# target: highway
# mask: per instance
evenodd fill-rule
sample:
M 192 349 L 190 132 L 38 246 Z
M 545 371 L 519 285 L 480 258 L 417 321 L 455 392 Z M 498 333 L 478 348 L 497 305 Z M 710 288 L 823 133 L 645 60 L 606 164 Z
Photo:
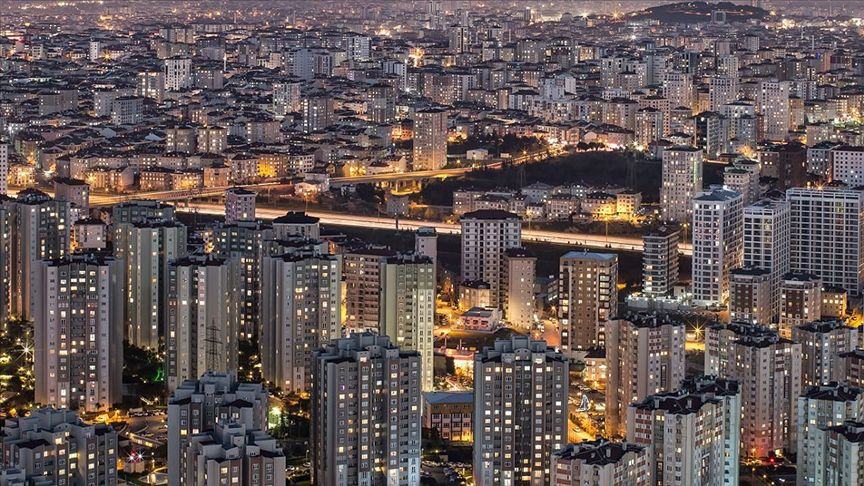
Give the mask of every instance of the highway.
M 528 229 L 522 228 L 522 241 L 584 247 L 586 248 L 642 252 L 643 246 L 641 238 L 614 236 L 610 236 Z M 397 225 L 396 220 L 391 218 L 316 211 L 308 211 L 309 215 L 320 218 L 322 224 L 388 230 L 415 230 L 421 227 L 431 227 L 441 234 L 459 235 L 461 227 L 457 224 L 439 222 L 408 220 L 399 220 Z M 224 215 L 224 206 L 216 204 L 192 202 L 187 205 L 178 205 L 178 211 L 185 212 L 197 211 L 201 214 Z M 271 220 L 285 214 L 286 210 L 278 209 L 258 208 L 255 215 L 262 219 Z M 680 247 L 682 255 L 688 256 L 692 255 L 691 245 L 685 244 Z

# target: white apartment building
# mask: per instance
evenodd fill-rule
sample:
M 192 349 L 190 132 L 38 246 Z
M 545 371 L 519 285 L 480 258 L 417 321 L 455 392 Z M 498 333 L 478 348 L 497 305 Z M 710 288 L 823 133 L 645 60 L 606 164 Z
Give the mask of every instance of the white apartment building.
M 174 261 L 169 264 L 167 280 L 167 327 L 165 333 L 165 369 L 166 383 L 170 393 L 186 380 L 197 378 L 207 371 L 222 373 L 236 373 L 238 366 L 238 346 L 241 302 L 240 267 L 239 261 L 233 259 L 225 260 L 209 256 L 191 255 Z
M 40 261 L 33 283 L 35 310 L 33 318 L 35 351 L 34 366 L 36 387 L 35 398 L 38 403 L 88 412 L 106 410 L 122 400 L 123 338 L 121 328 L 123 305 L 121 263 L 112 258 L 88 254 L 75 254 L 61 259 Z
M 604 330 L 605 322 L 617 314 L 618 293 L 617 289 L 618 269 L 617 255 L 611 254 L 571 251 L 561 257 L 559 264 L 559 292 L 558 315 L 560 330 L 562 352 L 570 358 L 577 358 L 580 351 L 595 347 L 602 347 L 605 341 Z
M 225 192 L 225 224 L 232 224 L 242 221 L 254 221 L 256 214 L 256 193 L 252 191 L 242 188 L 231 188 Z
M 260 430 L 250 430 L 246 425 L 230 422 L 215 424 L 213 430 L 193 434 L 189 436 L 187 449 L 182 451 L 185 477 L 185 484 L 203 486 L 219 486 L 229 484 L 240 484 L 244 486 L 283 486 L 286 482 L 286 459 L 276 440 L 265 432 Z
M 864 186 L 864 146 L 854 146 L 845 145 L 832 148 L 829 151 L 829 180 L 842 182 L 850 187 L 855 187 Z
M 815 429 L 812 433 L 814 437 L 813 447 L 808 449 L 807 463 L 804 468 L 798 466 L 799 482 L 804 485 L 811 477 L 815 479 L 810 484 L 829 484 L 839 486 L 857 486 L 864 482 L 864 475 L 861 471 L 860 465 L 864 462 L 864 421 L 845 421 L 839 425 Z M 807 468 L 808 464 L 816 465 L 811 469 Z M 814 478 L 821 478 L 821 482 Z
M 769 140 L 786 140 L 791 124 L 789 99 L 790 95 L 789 81 L 762 81 L 757 94 L 757 113 L 762 115 L 764 137 Z
M 606 340 L 605 344 L 607 368 L 606 384 L 605 423 L 607 436 L 623 436 L 626 430 L 627 407 L 633 403 L 653 394 L 671 391 L 679 387 L 685 376 L 685 324 L 667 317 L 650 314 L 632 314 L 620 319 L 612 319 L 606 323 Z
M 7 480 L 17 475 L 20 482 L 10 481 L 9 486 L 26 485 L 43 485 L 70 486 L 74 485 L 111 486 L 118 484 L 117 465 L 120 452 L 116 430 L 106 424 L 85 424 L 75 411 L 64 409 L 46 408 L 33 409 L 26 417 L 7 417 L 0 433 L 0 482 L 4 479 L 4 472 L 16 471 L 18 473 L 6 475 Z
M 191 87 L 193 83 L 193 79 L 191 70 L 192 60 L 188 58 L 170 58 L 164 60 L 163 70 L 164 76 L 164 86 L 166 90 L 173 91 L 180 91 Z
M 790 450 L 795 448 L 797 406 L 795 401 L 801 390 L 801 345 L 780 337 L 777 333 L 763 326 L 740 323 L 733 323 L 726 325 L 715 325 L 707 329 L 705 340 L 705 374 L 738 381 L 741 389 L 741 456 L 763 458 L 777 451 Z
M 521 247 L 521 218 L 515 214 L 499 210 L 479 210 L 464 214 L 460 219 L 461 227 L 461 259 L 462 281 L 482 280 L 491 286 L 491 306 L 502 307 L 506 298 L 504 293 L 505 253 L 508 249 Z
M 702 377 L 683 382 L 681 387 L 672 392 L 652 395 L 630 406 L 627 412 L 627 442 L 645 447 L 648 453 L 648 473 L 644 484 L 660 484 L 672 486 L 688 486 L 698 484 L 709 486 L 724 486 L 738 483 L 742 400 L 742 389 L 736 381 L 710 377 Z
M 660 194 L 663 220 L 681 223 L 689 223 L 692 215 L 692 201 L 702 190 L 703 168 L 703 153 L 701 149 L 687 146 L 678 146 L 665 149 L 663 153 L 662 168 L 662 182 Z
M 391 342 L 402 349 L 415 351 L 420 354 L 422 366 L 421 388 L 424 392 L 433 390 L 434 353 L 433 332 L 435 321 L 435 306 L 436 288 L 434 267 L 431 259 L 425 256 L 416 254 L 404 254 L 382 259 L 379 275 L 380 280 L 379 331 L 380 335 L 389 337 Z
M 786 196 L 791 208 L 791 271 L 812 273 L 821 278 L 824 284 L 844 288 L 853 296 L 859 295 L 864 283 L 864 191 L 832 187 L 820 188 L 792 188 L 787 191 Z
M 737 100 L 738 98 L 739 85 L 737 73 L 734 75 L 715 75 L 710 77 L 709 82 L 709 110 L 720 113 L 724 106 Z
M 783 276 L 780 286 L 780 312 L 778 330 L 781 337 L 790 338 L 795 327 L 821 319 L 821 297 L 822 281 L 813 274 L 791 272 Z
M 524 248 L 510 248 L 505 251 L 504 264 L 504 276 L 503 281 L 505 298 L 503 307 L 505 320 L 513 326 L 524 330 L 531 329 L 535 321 L 535 314 L 534 287 L 536 278 L 536 257 L 530 252 Z
M 791 212 L 789 202 L 776 199 L 763 199 L 744 208 L 743 219 L 743 266 L 762 268 L 769 272 L 771 287 L 771 298 L 768 308 L 773 321 L 779 313 L 780 297 L 779 287 L 783 276 L 790 271 L 791 259 L 791 249 L 790 245 L 791 231 Z M 772 323 L 764 321 L 765 325 Z
M 235 375 L 207 372 L 198 379 L 185 381 L 176 388 L 168 401 L 167 419 L 168 481 L 169 486 L 189 486 L 200 485 L 195 476 L 190 477 L 188 467 L 190 439 L 198 434 L 214 431 L 219 425 L 223 426 L 233 424 L 245 426 L 249 430 L 265 430 L 267 426 L 267 415 L 269 407 L 267 390 L 259 383 L 238 383 Z M 192 456 L 199 454 L 193 450 Z M 241 481 L 237 484 L 247 484 Z
M 833 382 L 816 386 L 808 387 L 798 399 L 798 405 L 797 478 L 797 484 L 823 484 L 850 485 L 856 483 L 836 481 L 834 468 L 840 469 L 847 473 L 857 470 L 857 478 L 861 479 L 861 459 L 851 458 L 853 463 L 857 463 L 857 467 L 841 462 L 833 464 L 826 455 L 832 449 L 826 446 L 825 441 L 831 428 L 843 426 L 847 421 L 864 422 L 864 389 Z M 834 437 L 833 443 L 838 445 L 844 442 L 840 437 Z M 851 479 L 856 477 L 854 473 L 846 477 Z
M 729 292 L 729 279 L 731 270 L 741 265 L 743 254 L 743 212 L 742 197 L 739 193 L 719 188 L 713 188 L 708 192 L 702 193 L 693 199 L 693 300 L 696 305 L 710 307 L 721 307 L 726 305 Z
M 442 168 L 447 162 L 447 131 L 448 125 L 447 112 L 442 109 L 431 109 L 427 110 L 418 110 L 415 114 L 413 131 L 414 135 L 413 150 L 413 161 L 412 166 L 413 170 L 434 170 Z
M 474 401 L 474 435 L 473 464 L 474 484 L 478 486 L 514 486 L 518 484 L 537 486 L 549 484 L 553 473 L 551 466 L 551 454 L 563 448 L 567 442 L 569 361 L 565 356 L 548 347 L 545 341 L 534 341 L 527 337 L 514 336 L 507 340 L 497 340 L 493 347 L 486 347 L 475 354 L 474 371 L 475 394 Z
M 648 477 L 648 449 L 628 443 L 614 443 L 602 438 L 595 440 L 570 444 L 552 454 L 552 474 L 550 486 L 564 486 L 588 484 L 596 486 L 617 486 L 623 484 L 636 484 Z
M 800 325 L 792 329 L 792 340 L 800 344 L 802 351 L 802 387 L 823 385 L 824 383 L 844 381 L 846 377 L 841 355 L 854 350 L 858 347 L 859 332 L 857 328 L 848 327 L 842 320 L 819 320 Z
M 280 387 L 283 391 L 308 392 L 312 386 L 312 352 L 341 334 L 341 270 L 338 258 L 327 255 L 301 255 L 264 256 L 261 267 L 261 288 L 268 290 L 263 292 L 260 307 L 262 328 L 260 345 L 263 373 L 264 378 Z
M 312 393 L 311 440 L 312 479 L 315 484 L 342 486 L 365 484 L 385 484 L 395 486 L 419 485 L 421 469 L 421 383 L 422 365 L 419 353 L 400 349 L 385 336 L 364 333 L 333 341 L 314 353 L 312 361 L 314 367 Z

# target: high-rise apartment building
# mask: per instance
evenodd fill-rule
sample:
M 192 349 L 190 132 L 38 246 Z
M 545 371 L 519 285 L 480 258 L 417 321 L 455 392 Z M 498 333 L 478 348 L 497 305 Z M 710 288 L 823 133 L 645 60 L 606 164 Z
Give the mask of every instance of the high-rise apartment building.
M 217 373 L 206 373 L 198 379 L 185 381 L 176 388 L 168 401 L 167 419 L 168 479 L 169 486 L 205 484 L 197 481 L 197 476 L 189 476 L 188 461 L 193 457 L 202 453 L 193 450 L 190 456 L 189 444 L 192 438 L 199 434 L 216 430 L 218 426 L 233 424 L 245 426 L 247 430 L 265 430 L 267 426 L 268 394 L 265 388 L 259 383 L 238 383 L 234 375 Z M 247 484 L 242 481 L 235 484 Z
M 246 222 L 255 221 L 256 199 L 256 193 L 252 191 L 242 188 L 231 188 L 225 192 L 225 224 L 233 224 L 241 221 Z
M 813 447 L 807 450 L 807 462 L 814 465 L 812 475 L 809 469 L 798 468 L 799 484 L 828 484 L 840 486 L 857 486 L 864 482 L 864 474 L 862 474 L 860 465 L 864 462 L 864 422 L 859 421 L 846 421 L 841 424 L 824 428 L 817 428 L 814 433 Z M 813 482 L 808 481 L 810 477 L 814 478 Z M 807 474 L 802 479 L 801 474 Z
M 594 440 L 565 445 L 563 449 L 554 452 L 552 457 L 550 486 L 565 486 L 587 484 L 598 486 L 617 486 L 623 484 L 638 484 L 649 476 L 648 461 L 648 449 L 628 443 L 614 443 L 602 438 Z
M 744 208 L 743 217 L 743 266 L 760 268 L 769 271 L 771 290 L 771 298 L 769 302 L 761 304 L 767 306 L 765 310 L 770 314 L 772 320 L 761 324 L 768 325 L 779 315 L 780 299 L 780 284 L 783 276 L 790 271 L 791 258 L 790 237 L 791 211 L 787 201 L 772 199 L 763 199 Z
M 788 136 L 791 122 L 790 113 L 790 95 L 789 82 L 783 81 L 762 81 L 757 94 L 757 112 L 762 115 L 763 128 L 762 133 L 767 140 L 785 140 Z
M 812 273 L 821 278 L 824 284 L 844 288 L 853 296 L 859 295 L 864 284 L 864 253 L 862 249 L 864 234 L 864 191 L 834 187 L 819 188 L 793 188 L 788 190 L 786 195 L 791 207 L 791 271 Z
M 785 338 L 791 338 L 792 330 L 798 326 L 821 319 L 821 293 L 822 283 L 820 279 L 813 274 L 791 272 L 783 276 L 780 286 L 780 312 L 778 330 L 781 336 Z
M 859 335 L 859 329 L 846 326 L 843 321 L 835 320 L 817 320 L 792 328 L 792 340 L 800 344 L 802 352 L 801 380 L 804 387 L 820 385 L 832 381 L 841 381 L 845 379 L 844 370 L 840 356 L 857 348 Z
M 260 350 L 264 378 L 280 387 L 283 391 L 308 392 L 312 386 L 313 351 L 341 334 L 340 304 L 341 300 L 341 271 L 338 258 L 326 255 L 286 255 L 280 256 L 264 256 L 261 268 L 261 288 L 266 290 L 262 294 L 261 311 L 262 332 L 260 336 Z
M 275 439 L 262 430 L 251 430 L 245 425 L 229 421 L 224 423 L 217 422 L 211 430 L 190 434 L 186 449 L 182 451 L 184 484 L 207 486 L 216 486 L 230 484 L 241 484 L 245 486 L 280 486 L 286 483 L 286 459 Z
M 667 317 L 650 314 L 631 314 L 623 318 L 610 320 L 606 324 L 606 339 L 605 346 L 607 362 L 605 420 L 607 436 L 623 436 L 626 430 L 627 406 L 650 395 L 671 391 L 678 388 L 685 376 L 685 324 Z
M 840 145 L 829 150 L 829 180 L 838 181 L 843 183 L 850 187 L 857 187 L 864 186 L 864 146 L 860 146 Z M 0 161 L 2 161 L 2 153 L 0 153 Z
M 643 293 L 648 296 L 658 297 L 671 294 L 679 276 L 679 243 L 681 238 L 680 229 L 671 225 L 664 225 L 643 237 Z
M 9 154 L 10 144 L 0 141 L 0 195 L 6 196 L 8 192 Z
M 238 260 L 225 260 L 209 256 L 191 255 L 170 262 L 167 278 L 167 316 L 165 338 L 165 376 L 169 393 L 186 380 L 195 379 L 208 371 L 223 373 L 237 373 L 237 361 L 240 319 L 239 312 L 241 302 L 240 267 Z
M 192 60 L 188 58 L 175 57 L 163 60 L 164 86 L 165 89 L 171 91 L 181 91 L 189 88 L 193 85 L 192 68 Z
M 835 482 L 837 478 L 832 478 L 831 469 L 837 468 L 842 470 L 845 465 L 838 463 L 834 465 L 825 462 L 827 449 L 825 442 L 826 436 L 831 428 L 841 426 L 848 421 L 861 422 L 864 418 L 864 389 L 834 382 L 808 387 L 798 399 L 798 409 L 797 472 L 797 484 L 855 484 L 851 483 Z M 844 470 L 857 470 L 859 479 L 864 479 L 861 475 L 861 463 L 856 460 L 857 466 Z
M 501 307 L 507 297 L 504 293 L 505 253 L 508 249 L 521 247 L 521 218 L 515 214 L 500 210 L 479 210 L 464 214 L 461 218 L 461 265 L 463 282 L 480 280 L 489 284 L 491 291 L 491 306 Z
M 438 170 L 447 164 L 447 112 L 442 109 L 428 109 L 426 110 L 419 110 L 415 113 L 413 130 L 414 134 L 412 170 Z
M 27 485 L 45 485 L 70 486 L 74 485 L 111 486 L 118 484 L 117 464 L 120 453 L 117 432 L 108 424 L 85 424 L 76 412 L 65 409 L 39 408 L 32 410 L 27 417 L 7 418 L 0 432 L 0 481 L 17 476 L 19 482 L 12 480 L 6 483 L 10 486 Z M 15 471 L 4 478 L 4 473 Z
M 743 213 L 742 196 L 735 192 L 713 187 L 711 191 L 702 193 L 693 199 L 693 300 L 696 305 L 711 307 L 725 306 L 729 296 L 729 280 L 731 270 L 740 266 L 743 258 Z
M 431 259 L 425 256 L 416 254 L 405 254 L 385 258 L 381 261 L 379 274 L 380 278 L 379 334 L 389 337 L 391 342 L 402 349 L 415 351 L 420 354 L 422 366 L 421 389 L 427 391 L 433 391 L 433 359 L 434 355 L 433 332 L 435 322 L 436 290 L 434 266 Z
M 396 87 L 383 83 L 379 83 L 369 87 L 366 94 L 367 114 L 369 121 L 379 124 L 391 124 L 395 121 L 397 93 Z
M 396 252 L 386 248 L 369 246 L 347 251 L 342 256 L 342 274 L 345 284 L 345 306 L 346 310 L 345 327 L 350 331 L 360 332 L 378 330 L 381 313 L 381 264 L 385 259 L 396 256 Z
M 737 73 L 734 75 L 719 75 L 711 76 L 709 80 L 709 110 L 715 112 L 720 112 L 724 106 L 737 100 L 739 88 Z
M 703 168 L 703 151 L 694 147 L 682 146 L 666 148 L 663 153 L 662 167 L 661 204 L 663 220 L 681 223 L 690 223 L 693 208 L 692 201 L 702 190 Z
M 524 248 L 510 248 L 505 250 L 504 263 L 503 292 L 506 297 L 503 303 L 504 315 L 505 320 L 513 326 L 523 329 L 530 329 L 535 320 L 534 290 L 536 270 L 536 257 L 529 251 Z
M 89 254 L 75 254 L 64 258 L 40 261 L 32 283 L 34 294 L 34 359 L 36 390 L 35 395 L 37 403 L 89 412 L 104 410 L 121 401 L 123 357 L 122 315 L 123 311 L 122 276 L 121 264 L 112 258 Z
M 767 326 L 772 324 L 774 315 L 771 310 L 773 288 L 769 271 L 759 267 L 747 266 L 730 271 L 729 304 L 730 317 L 732 321 L 738 321 Z
M 617 254 L 608 254 L 573 251 L 561 256 L 559 266 L 559 297 L 558 314 L 561 338 L 561 349 L 569 358 L 576 358 L 576 350 L 584 350 L 594 347 L 603 347 L 605 322 L 617 314 L 618 295 L 617 291 L 618 265 Z
M 726 325 L 715 325 L 707 329 L 705 341 L 705 373 L 740 382 L 742 410 L 741 423 L 741 455 L 749 457 L 766 457 L 778 450 L 789 450 L 794 449 L 797 408 L 795 401 L 801 390 L 801 345 L 780 337 L 776 332 L 762 326 L 740 323 L 733 323 Z
M 125 314 L 124 312 L 125 337 L 132 345 L 157 350 L 164 332 L 167 315 L 167 304 L 169 265 L 173 261 L 187 255 L 187 229 L 185 225 L 172 220 L 148 220 L 148 221 L 128 223 L 114 223 L 114 253 L 124 267 Z
M 656 484 L 686 486 L 697 484 L 723 486 L 738 483 L 742 401 L 742 389 L 738 382 L 709 376 L 687 380 L 675 391 L 649 396 L 629 407 L 626 439 L 628 443 L 632 443 L 646 448 L 648 456 L 648 476 L 644 478 L 645 484 Z
M 338 486 L 384 484 L 396 486 L 419 485 L 421 469 L 420 458 L 422 421 L 421 414 L 421 385 L 422 365 L 419 353 L 400 349 L 385 336 L 364 333 L 333 341 L 315 352 L 312 362 L 314 367 L 312 393 L 311 437 L 312 478 L 314 483 Z
M 35 189 L 26 189 L 19 192 L 16 199 L 9 199 L 2 201 L 7 211 L 9 238 L 8 266 L 9 272 L 10 312 L 25 319 L 32 319 L 36 311 L 33 285 L 40 270 L 40 261 L 44 259 L 60 259 L 68 254 L 70 242 L 70 203 L 54 200 L 44 193 Z
M 515 336 L 508 340 L 497 340 L 493 347 L 486 347 L 475 354 L 474 371 L 475 385 L 473 471 L 475 484 L 481 486 L 525 484 L 538 486 L 548 484 L 553 474 L 551 467 L 551 454 L 563 448 L 567 442 L 569 361 L 565 356 L 548 347 L 545 341 L 532 341 L 529 337 Z
M 324 92 L 315 92 L 303 97 L 301 103 L 301 108 L 303 116 L 303 132 L 309 133 L 325 129 L 334 123 L 334 105 L 333 98 Z

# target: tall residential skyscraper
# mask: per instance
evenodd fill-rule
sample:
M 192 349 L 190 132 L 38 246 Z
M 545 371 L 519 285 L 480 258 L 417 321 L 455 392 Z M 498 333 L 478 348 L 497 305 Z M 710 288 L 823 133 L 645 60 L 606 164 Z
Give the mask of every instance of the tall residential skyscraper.
M 787 191 L 786 196 L 791 208 L 791 271 L 812 273 L 821 278 L 824 284 L 844 288 L 853 296 L 859 295 L 864 284 L 864 254 L 862 250 L 864 234 L 864 191 L 837 187 L 820 188 L 792 188 Z
M 503 290 L 506 297 L 503 303 L 505 320 L 513 326 L 523 329 L 530 329 L 535 319 L 534 291 L 536 268 L 536 257 L 529 251 L 524 248 L 510 248 L 505 251 L 504 266 Z
M 763 268 L 769 272 L 771 288 L 771 300 L 764 304 L 773 321 L 779 314 L 780 300 L 779 288 L 782 277 L 789 272 L 791 255 L 790 244 L 790 234 L 791 215 L 789 202 L 775 199 L 764 199 L 744 208 L 743 219 L 743 266 Z M 769 321 L 760 324 L 767 325 L 773 323 Z
M 5 202 L 5 196 L 0 195 L 0 322 L 6 322 L 10 313 L 10 304 L 15 297 L 11 295 L 12 279 L 11 271 L 12 245 L 12 236 L 11 232 L 12 224 L 12 216 L 15 212 L 13 208 Z
M 792 329 L 792 340 L 800 344 L 802 351 L 802 386 L 816 386 L 832 381 L 841 381 L 845 379 L 844 370 L 840 356 L 857 348 L 859 333 L 857 328 L 848 327 L 843 321 L 835 320 L 819 320 L 800 325 Z
M 32 283 L 34 294 L 34 326 L 36 401 L 43 404 L 89 412 L 104 410 L 121 401 L 122 370 L 123 366 L 122 305 L 121 264 L 112 258 L 89 254 L 76 254 L 60 259 L 40 261 Z
M 728 298 L 730 271 L 741 265 L 743 253 L 742 236 L 743 225 L 742 220 L 742 196 L 735 192 L 713 187 L 711 191 L 702 193 L 693 200 L 693 301 L 698 305 L 712 307 L 726 306 Z
M 617 314 L 618 295 L 617 291 L 618 263 L 617 255 L 571 251 L 561 257 L 559 265 L 559 297 L 558 314 L 561 338 L 561 350 L 570 358 L 576 358 L 576 350 L 584 350 L 594 347 L 603 346 L 605 322 Z
M 762 115 L 763 128 L 762 132 L 764 137 L 769 140 L 783 140 L 787 138 L 790 127 L 790 105 L 789 100 L 790 96 L 789 81 L 764 81 L 760 83 L 759 90 L 757 94 L 757 112 Z
M 726 325 L 715 325 L 707 329 L 705 341 L 705 373 L 739 382 L 742 396 L 741 441 L 742 455 L 749 457 L 765 457 L 777 450 L 789 450 L 794 449 L 797 407 L 795 401 L 801 390 L 801 345 L 778 336 L 776 332 L 761 326 L 742 323 L 733 323 Z
M 737 73 L 734 75 L 715 75 L 710 77 L 709 82 L 709 110 L 715 112 L 720 112 L 726 104 L 732 103 L 738 99 L 738 94 L 739 86 Z
M 626 432 L 627 406 L 650 395 L 670 391 L 678 388 L 685 376 L 685 326 L 683 322 L 652 314 L 631 314 L 623 318 L 610 320 L 606 324 L 606 360 L 607 364 L 605 422 L 607 436 L 623 436 Z
M 812 476 L 810 476 L 810 469 L 804 469 L 798 465 L 799 484 L 828 484 L 840 486 L 857 486 L 864 482 L 864 474 L 862 474 L 860 465 L 864 462 L 864 421 L 846 421 L 841 424 L 824 428 L 817 428 L 814 433 L 813 447 L 807 449 L 807 462 L 814 465 Z M 814 481 L 808 481 L 809 477 L 814 477 Z M 808 474 L 803 479 L 800 474 Z
M 238 383 L 235 376 L 221 373 L 206 373 L 198 379 L 186 381 L 176 388 L 168 401 L 167 419 L 168 481 L 169 486 L 192 485 L 203 484 L 190 480 L 187 460 L 191 457 L 188 450 L 191 439 L 199 434 L 216 430 L 217 426 L 225 426 L 229 424 L 243 425 L 248 430 L 265 430 L 267 426 L 268 394 L 265 388 L 259 383 Z M 241 481 L 236 484 L 247 484 Z
M 486 347 L 475 354 L 474 371 L 475 394 L 474 401 L 474 434 L 473 465 L 474 485 L 481 486 L 516 484 L 543 485 L 549 483 L 552 477 L 551 454 L 563 448 L 567 442 L 569 361 L 565 356 L 548 347 L 545 341 L 534 341 L 527 337 L 513 336 L 508 340 L 497 340 L 493 347 Z
M 345 294 L 344 298 L 346 311 L 345 326 L 348 331 L 358 332 L 373 331 L 378 329 L 381 315 L 381 262 L 390 257 L 396 256 L 396 252 L 385 247 L 375 246 L 365 246 L 354 250 L 346 251 L 342 256 L 342 276 L 345 283 Z
M 3 474 L 17 470 L 20 483 L 13 480 L 4 484 L 12 485 L 79 485 L 110 486 L 118 484 L 117 463 L 120 456 L 117 432 L 108 424 L 86 424 L 78 416 L 76 412 L 65 409 L 41 408 L 32 410 L 27 417 L 7 417 L 0 433 L 0 481 L 11 477 Z
M 366 94 L 367 114 L 369 121 L 380 124 L 390 124 L 395 121 L 396 109 L 397 92 L 395 87 L 384 83 L 379 83 L 369 87 Z
M 416 254 L 405 254 L 386 258 L 381 261 L 380 276 L 379 334 L 388 336 L 391 342 L 402 349 L 416 351 L 420 354 L 422 366 L 421 387 L 422 391 L 433 391 L 434 356 L 433 333 L 435 318 L 435 275 L 434 266 L 430 258 Z
M 412 166 L 413 170 L 436 170 L 442 168 L 447 162 L 447 112 L 442 109 L 417 110 L 414 117 L 413 161 Z
M 40 269 L 39 262 L 44 259 L 56 259 L 64 257 L 69 252 L 70 236 L 70 203 L 54 200 L 44 193 L 35 189 L 26 189 L 19 192 L 16 199 L 7 199 L 1 203 L 6 206 L 9 225 L 9 242 L 10 312 L 25 319 L 33 319 L 36 311 L 33 284 Z
M 689 107 L 692 105 L 694 89 L 692 75 L 685 73 L 671 71 L 667 71 L 663 76 L 662 84 L 663 86 L 663 94 L 669 101 L 671 107 Z
M 188 446 L 182 451 L 184 484 L 193 485 L 210 485 L 241 484 L 245 486 L 280 486 L 286 484 L 286 459 L 276 440 L 262 430 L 252 430 L 246 425 L 229 421 L 215 423 L 213 430 L 191 434 L 188 438 Z
M 325 92 L 319 91 L 320 92 L 311 93 L 303 97 L 301 102 L 301 106 L 303 117 L 303 132 L 309 133 L 327 128 L 334 123 L 334 107 L 333 98 Z
M 683 486 L 698 484 L 716 486 L 738 483 L 742 401 L 742 392 L 738 382 L 708 376 L 685 381 L 678 390 L 667 393 L 652 395 L 630 406 L 628 412 L 626 441 L 646 448 L 648 453 L 648 475 L 644 483 Z
M 256 200 L 256 193 L 240 187 L 236 187 L 226 191 L 225 196 L 225 224 L 233 224 L 242 221 L 246 222 L 255 220 Z
M 218 225 L 212 229 L 211 239 L 213 256 L 223 259 L 235 259 L 239 261 L 241 268 L 241 278 L 240 289 L 242 301 L 240 305 L 240 329 L 241 337 L 247 338 L 260 335 L 262 325 L 260 308 L 262 293 L 260 272 L 262 262 L 265 252 L 265 243 L 273 240 L 274 236 L 273 226 L 259 221 L 252 221 L 233 224 Z
M 9 160 L 9 144 L 2 141 L 0 141 L 0 195 L 6 196 L 8 192 L 8 182 Z
M 175 57 L 163 60 L 164 85 L 164 89 L 171 91 L 181 91 L 191 87 L 193 82 L 192 71 L 192 60 L 188 58 Z
M 800 325 L 821 319 L 821 297 L 822 281 L 815 275 L 804 273 L 791 272 L 783 276 L 780 286 L 780 310 L 779 323 L 777 327 L 780 335 L 785 338 L 791 338 L 793 329 Z
M 192 255 L 176 260 L 169 265 L 168 282 L 165 375 L 169 393 L 186 380 L 197 378 L 207 371 L 223 373 L 236 373 L 239 333 L 239 309 L 242 297 L 240 293 L 240 266 L 237 260 L 224 260 L 209 256 Z
M 670 225 L 663 225 L 643 237 L 643 293 L 648 296 L 657 297 L 671 294 L 674 286 L 678 281 L 679 271 L 679 254 L 680 231 L 677 227 Z
M 562 449 L 553 453 L 551 466 L 552 474 L 549 486 L 565 486 L 587 484 L 598 486 L 617 486 L 623 484 L 638 484 L 649 476 L 647 448 L 628 443 L 614 443 L 601 438 L 595 440 L 569 444 Z
M 837 482 L 830 470 L 835 468 L 847 472 L 857 470 L 859 480 L 863 479 L 860 460 L 864 458 L 864 454 L 853 460 L 858 466 L 849 468 L 841 462 L 832 464 L 830 460 L 826 462 L 828 449 L 825 444 L 826 432 L 833 427 L 841 426 L 847 421 L 861 422 L 864 418 L 864 389 L 834 382 L 816 386 L 808 387 L 798 399 L 797 478 L 797 484 L 857 484 L 853 482 Z
M 183 224 L 168 220 L 150 220 L 145 222 L 125 223 L 115 224 L 114 243 L 114 253 L 124 266 L 125 318 L 125 337 L 132 344 L 143 348 L 158 349 L 161 337 L 164 332 L 167 317 L 168 276 L 170 263 L 187 255 L 187 228 Z
M 738 321 L 767 326 L 771 326 L 773 317 L 771 310 L 772 294 L 772 284 L 769 270 L 758 267 L 746 266 L 731 271 L 730 276 L 729 305 L 730 317 L 733 322 Z
M 703 168 L 703 151 L 694 147 L 682 146 L 666 148 L 663 153 L 662 167 L 661 204 L 663 220 L 681 223 L 689 223 L 692 215 L 692 201 L 702 190 Z
M 384 484 L 396 486 L 418 485 L 420 481 L 421 419 L 421 385 L 422 365 L 419 353 L 403 350 L 392 344 L 388 337 L 364 333 L 333 341 L 314 353 L 312 394 L 311 439 L 312 480 L 316 484 L 339 486 L 366 484 Z
M 339 261 L 336 257 L 325 255 L 300 255 L 264 257 L 261 272 L 261 284 L 263 291 L 261 307 L 262 332 L 260 338 L 260 349 L 264 378 L 287 392 L 308 392 L 312 386 L 312 352 L 340 335 L 341 329 L 340 303 L 341 299 L 341 271 Z
M 467 281 L 481 280 L 489 284 L 491 289 L 491 306 L 501 307 L 506 299 L 503 280 L 504 276 L 505 253 L 507 249 L 521 247 L 521 218 L 515 214 L 500 210 L 479 210 L 464 214 L 461 218 L 461 258 L 462 280 Z

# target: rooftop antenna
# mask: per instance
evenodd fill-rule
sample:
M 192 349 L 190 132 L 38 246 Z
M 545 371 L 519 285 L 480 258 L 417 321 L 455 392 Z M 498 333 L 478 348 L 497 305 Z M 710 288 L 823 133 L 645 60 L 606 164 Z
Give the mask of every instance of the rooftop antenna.
M 206 330 L 206 336 L 205 340 L 206 344 L 206 359 L 208 371 L 211 371 L 215 368 L 219 368 L 222 367 L 216 364 L 220 354 L 219 350 L 221 343 L 216 337 L 219 330 L 215 325 L 215 320 L 211 320 L 211 325 Z

